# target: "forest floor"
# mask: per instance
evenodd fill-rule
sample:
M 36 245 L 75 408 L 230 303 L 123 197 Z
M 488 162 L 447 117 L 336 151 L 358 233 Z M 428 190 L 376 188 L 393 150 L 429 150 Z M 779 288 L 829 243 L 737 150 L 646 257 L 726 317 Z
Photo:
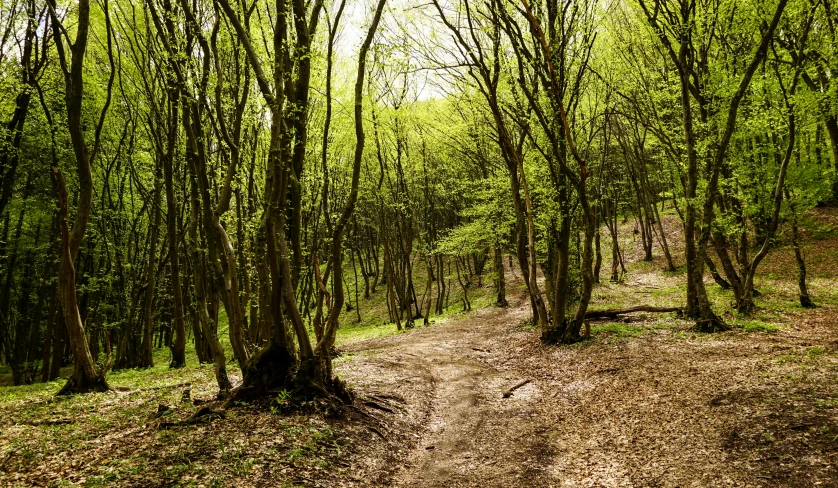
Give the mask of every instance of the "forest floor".
M 592 338 L 570 347 L 543 346 L 529 322 L 529 310 L 513 278 L 508 308 L 486 307 L 398 335 L 358 334 L 343 340 L 335 366 L 359 399 L 347 418 L 332 418 L 316 413 L 269 412 L 250 404 L 239 404 L 206 423 L 162 429 L 161 421 L 187 418 L 201 406 L 180 400 L 188 388 L 194 401 L 211 398 L 214 389 L 211 368 L 205 365 L 172 372 L 162 366 L 150 371 L 115 372 L 110 377 L 113 393 L 54 398 L 57 385 L 0 388 L 0 486 L 188 486 L 457 487 L 838 486 L 838 212 L 832 209 L 816 212 L 807 230 L 807 258 L 811 273 L 810 288 L 819 308 L 807 311 L 796 305 L 796 279 L 792 252 L 784 245 L 771 254 L 761 269 L 759 311 L 746 319 L 729 313 L 731 296 L 706 279 L 715 307 L 733 327 L 728 333 L 699 334 L 673 314 L 635 314 L 623 320 L 592 322 Z M 636 305 L 671 305 L 683 302 L 683 272 L 665 273 L 660 259 L 643 263 L 629 226 L 622 240 L 628 272 L 619 283 L 605 282 L 595 288 L 592 309 Z M 171 407 L 162 419 L 155 419 L 159 404 Z M 506 398 L 504 393 L 526 381 Z
M 344 373 L 356 383 L 371 381 L 381 371 L 398 369 L 424 380 L 409 386 L 430 398 L 429 416 L 416 448 L 403 460 L 406 466 L 394 474 L 392 486 L 464 487 L 561 486 L 575 487 L 662 486 L 838 486 L 838 310 L 834 307 L 785 314 L 775 322 L 732 320 L 734 331 L 711 335 L 694 334 L 690 322 L 651 314 L 637 314 L 622 323 L 604 322 L 593 325 L 593 339 L 571 347 L 544 347 L 535 332 L 524 326 L 529 311 L 519 298 L 519 304 L 503 310 L 484 309 L 467 318 L 407 335 L 361 342 L 346 349 L 356 355 L 354 368 Z M 643 287 L 651 277 L 636 272 L 622 287 Z M 528 379 L 506 399 L 504 393 Z M 369 378 L 358 378 L 360 371 L 368 371 Z

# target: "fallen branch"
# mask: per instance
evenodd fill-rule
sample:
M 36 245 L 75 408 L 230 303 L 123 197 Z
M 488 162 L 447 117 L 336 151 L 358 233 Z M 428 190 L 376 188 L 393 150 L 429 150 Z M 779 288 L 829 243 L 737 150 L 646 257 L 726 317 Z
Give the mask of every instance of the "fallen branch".
M 511 397 L 515 390 L 516 390 L 530 383 L 531 381 L 530 379 L 526 379 L 521 381 L 509 389 L 503 394 L 503 398 L 507 398 Z
M 154 387 L 134 388 L 117 386 L 111 389 L 121 392 L 132 392 L 153 391 L 167 389 L 176 388 L 184 386 L 191 386 L 192 382 L 183 382 L 174 384 L 158 386 Z
M 45 425 L 49 426 L 58 425 L 64 425 L 71 424 L 75 422 L 75 420 L 68 418 L 59 418 L 57 419 L 52 419 L 42 420 L 27 422 L 25 424 L 33 426 L 40 426 Z
M 621 315 L 638 312 L 666 313 L 667 312 L 677 312 L 682 309 L 679 307 L 665 307 L 643 306 L 637 306 L 623 309 L 611 309 L 591 311 L 587 311 L 585 315 L 585 319 L 611 318 L 615 318 Z

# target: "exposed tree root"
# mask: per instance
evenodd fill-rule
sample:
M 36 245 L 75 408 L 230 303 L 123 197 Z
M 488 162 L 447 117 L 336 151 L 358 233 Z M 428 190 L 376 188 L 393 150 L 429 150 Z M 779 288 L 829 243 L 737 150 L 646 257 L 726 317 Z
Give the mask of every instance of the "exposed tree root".
M 313 358 L 300 362 L 285 349 L 273 344 L 255 354 L 244 366 L 244 382 L 240 387 L 232 391 L 221 408 L 229 408 L 239 402 L 249 402 L 256 401 L 272 411 L 286 412 L 315 411 L 331 416 L 345 416 L 345 407 L 352 404 L 354 398 L 343 381 L 336 377 L 328 378 L 317 358 Z
M 104 377 L 104 373 L 97 378 L 89 378 L 82 372 L 81 374 L 77 373 L 69 379 L 57 394 L 58 396 L 99 392 L 106 392 L 111 390 L 111 389 Z
M 580 334 L 581 324 L 578 324 L 575 319 L 566 319 L 559 325 L 548 328 L 542 332 L 541 339 L 544 344 L 571 344 L 579 342 L 585 339 Z
M 374 426 L 368 424 L 367 428 L 379 436 L 382 440 L 386 440 L 386 435 L 379 430 L 379 429 Z
M 390 413 L 395 413 L 394 410 L 379 403 L 372 400 L 365 400 L 364 399 L 363 404 L 370 407 Z
M 228 403 L 233 400 L 245 400 L 263 395 L 270 390 L 285 389 L 291 386 L 297 364 L 297 360 L 287 348 L 275 344 L 271 344 L 253 355 L 245 364 L 243 368 L 243 384 L 231 393 L 228 399 Z
M 696 331 L 703 333 L 713 333 L 727 331 L 731 330 L 730 326 L 724 322 L 721 318 L 715 316 L 711 318 L 697 320 L 694 327 Z

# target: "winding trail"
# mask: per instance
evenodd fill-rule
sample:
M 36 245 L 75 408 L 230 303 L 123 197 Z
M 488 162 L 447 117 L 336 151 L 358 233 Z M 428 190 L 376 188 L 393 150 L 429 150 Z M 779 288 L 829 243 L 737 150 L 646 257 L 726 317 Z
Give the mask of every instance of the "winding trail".
M 619 322 L 602 323 L 591 341 L 572 347 L 543 346 L 536 332 L 519 326 L 530 313 L 523 299 L 506 309 L 490 307 L 429 327 L 393 336 L 352 343 L 343 349 L 355 358 L 342 364 L 348 377 L 358 386 L 373 429 L 368 445 L 384 446 L 385 452 L 366 465 L 351 466 L 359 487 L 628 487 L 838 487 L 838 340 L 838 308 L 830 304 L 813 311 L 794 311 L 770 318 L 783 324 L 768 332 L 740 330 L 704 335 L 693 332 L 693 323 L 659 314 L 635 313 Z M 667 289 L 678 276 L 663 276 L 652 270 L 625 283 L 600 285 L 601 301 L 618 299 L 630 303 L 650 303 L 649 289 Z M 505 399 L 503 393 L 524 380 L 531 380 Z M 363 397 L 382 400 L 379 406 L 364 403 Z
M 541 415 L 542 389 L 537 378 L 524 378 L 509 367 L 509 361 L 499 345 L 503 330 L 511 323 L 519 323 L 526 315 L 526 310 L 519 305 L 508 309 L 488 308 L 475 312 L 468 317 L 397 336 L 360 343 L 354 352 L 373 352 L 372 362 L 406 364 L 412 371 L 424 371 L 428 376 L 426 383 L 433 390 L 429 416 L 424 433 L 393 481 L 392 486 L 407 487 L 557 486 L 548 471 L 552 455 L 547 430 L 547 421 Z M 503 393 L 524 379 L 531 379 L 529 383 L 517 389 L 511 397 L 503 399 Z

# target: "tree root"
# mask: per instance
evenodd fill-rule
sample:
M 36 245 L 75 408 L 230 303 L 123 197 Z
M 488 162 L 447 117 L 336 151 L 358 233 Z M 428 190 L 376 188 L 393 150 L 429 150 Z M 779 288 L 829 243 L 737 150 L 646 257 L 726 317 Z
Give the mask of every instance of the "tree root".
M 281 389 L 288 389 L 291 385 L 295 371 L 298 366 L 296 358 L 285 348 L 276 344 L 271 344 L 258 352 L 244 365 L 242 373 L 244 378 L 242 386 L 232 392 L 228 399 L 228 403 L 233 400 L 245 400 L 264 395 L 267 391 Z
M 541 339 L 543 343 L 552 345 L 561 344 L 567 345 L 579 342 L 585 339 L 580 334 L 581 324 L 577 324 L 575 320 L 571 320 L 565 319 L 560 325 L 554 326 L 542 331 Z
M 394 410 L 379 403 L 372 400 L 365 400 L 364 399 L 363 404 L 370 407 L 390 413 L 395 413 Z
M 165 421 L 158 424 L 158 429 L 168 429 L 172 427 L 194 425 L 203 423 L 207 423 L 219 418 L 224 418 L 225 415 L 223 411 L 219 410 L 214 410 L 208 406 L 204 406 L 197 411 L 190 417 L 182 421 Z
M 104 375 L 100 378 L 90 379 L 85 376 L 84 375 L 82 381 L 79 381 L 74 377 L 69 378 L 67 382 L 55 395 L 60 396 L 75 394 L 93 393 L 96 392 L 100 393 L 110 391 L 111 389 L 104 377 Z
M 713 333 L 727 331 L 731 330 L 731 327 L 718 317 L 714 317 L 710 318 L 697 320 L 694 327 L 697 332 L 706 333 Z

